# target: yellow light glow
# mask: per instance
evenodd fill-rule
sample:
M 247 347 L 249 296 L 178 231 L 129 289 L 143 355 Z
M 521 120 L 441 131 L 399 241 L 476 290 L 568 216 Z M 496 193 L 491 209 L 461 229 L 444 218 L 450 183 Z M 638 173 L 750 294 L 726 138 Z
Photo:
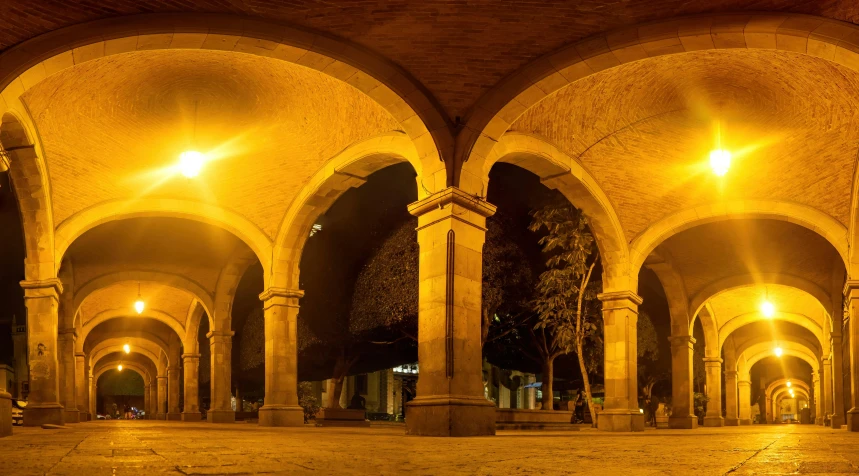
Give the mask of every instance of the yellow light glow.
M 123 366 L 121 365 L 122 364 L 118 365 L 118 371 L 122 371 L 123 370 Z
M 130 353 L 130 348 L 129 344 L 125 344 L 123 347 L 123 349 L 126 354 Z
M 781 357 L 783 353 L 783 349 L 780 347 L 776 347 L 774 350 L 774 352 L 777 357 Z
M 761 304 L 761 312 L 765 317 L 769 318 L 773 317 L 775 312 L 775 308 L 774 304 L 766 300 Z
M 789 380 L 786 383 L 786 385 L 789 389 L 792 385 L 792 384 Z
M 710 152 L 710 164 L 713 171 L 717 176 L 722 177 L 728 172 L 731 164 L 731 154 L 729 151 L 722 149 L 716 149 Z
M 643 409 L 640 408 L 640 413 L 644 413 Z
M 134 304 L 134 307 L 137 313 L 140 314 L 142 313 L 145 307 L 145 303 L 141 300 L 137 300 Z
M 181 154 L 179 159 L 180 159 L 179 167 L 182 174 L 183 175 L 188 178 L 194 178 L 200 173 L 206 158 L 204 154 L 197 151 L 186 151 Z

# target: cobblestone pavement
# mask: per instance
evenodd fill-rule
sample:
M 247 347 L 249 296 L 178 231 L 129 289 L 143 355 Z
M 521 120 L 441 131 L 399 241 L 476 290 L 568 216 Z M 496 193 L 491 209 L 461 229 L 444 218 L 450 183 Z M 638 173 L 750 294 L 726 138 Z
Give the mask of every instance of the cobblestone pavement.
M 611 434 L 594 431 L 568 432 L 501 432 L 495 437 L 455 439 L 405 437 L 402 427 L 376 427 L 368 429 L 307 428 L 261 428 L 256 425 L 241 423 L 222 425 L 199 423 L 128 421 L 102 421 L 72 425 L 66 431 L 16 427 L 13 436 L 0 439 L 0 475 L 49 474 L 72 474 L 78 476 L 137 474 L 447 474 L 567 474 L 576 473 L 622 475 L 643 474 L 859 474 L 859 434 L 803 425 L 778 425 L 689 430 L 651 430 L 637 434 Z

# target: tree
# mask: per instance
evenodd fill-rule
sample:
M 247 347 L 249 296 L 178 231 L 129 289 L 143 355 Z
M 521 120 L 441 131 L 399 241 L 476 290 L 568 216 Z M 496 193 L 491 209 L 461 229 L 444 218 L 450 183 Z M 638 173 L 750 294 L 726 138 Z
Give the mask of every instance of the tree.
M 553 363 L 558 356 L 573 352 L 577 354 L 580 370 L 582 375 L 587 403 L 592 401 L 591 391 L 587 368 L 587 357 L 584 352 L 585 341 L 598 332 L 600 319 L 596 288 L 591 282 L 591 277 L 599 259 L 599 255 L 585 215 L 562 197 L 558 197 L 534 213 L 530 229 L 534 231 L 545 230 L 546 234 L 538 241 L 548 258 L 546 262 L 547 270 L 540 275 L 537 287 L 537 297 L 533 303 L 538 319 L 531 332 L 543 363 L 543 409 L 552 410 L 553 396 L 552 382 L 554 374 Z M 593 405 L 589 405 L 592 421 L 597 422 Z

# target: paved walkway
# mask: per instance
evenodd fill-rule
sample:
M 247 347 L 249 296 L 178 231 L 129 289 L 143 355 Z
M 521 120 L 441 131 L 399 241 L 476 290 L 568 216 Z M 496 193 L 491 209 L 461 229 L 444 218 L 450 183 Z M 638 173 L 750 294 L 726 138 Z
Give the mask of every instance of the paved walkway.
M 78 476 L 137 474 L 434 474 L 604 474 L 608 475 L 669 474 L 859 474 L 859 434 L 801 425 L 776 425 L 693 430 L 651 430 L 637 434 L 610 434 L 594 431 L 570 432 L 501 432 L 495 437 L 455 439 L 404 437 L 402 428 L 338 429 L 334 428 L 264 429 L 252 424 L 213 425 L 201 423 L 130 421 L 102 421 L 72 425 L 70 430 L 48 430 L 15 427 L 14 436 L 0 439 L 0 475 L 48 474 L 72 474 Z

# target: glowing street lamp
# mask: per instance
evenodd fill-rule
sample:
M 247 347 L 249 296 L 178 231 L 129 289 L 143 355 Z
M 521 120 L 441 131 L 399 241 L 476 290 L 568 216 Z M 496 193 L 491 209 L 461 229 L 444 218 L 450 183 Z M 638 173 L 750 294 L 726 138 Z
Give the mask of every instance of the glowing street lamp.
M 767 318 L 773 318 L 775 311 L 775 307 L 773 303 L 767 300 L 765 300 L 761 305 L 761 313 Z
M 781 357 L 783 354 L 783 350 L 781 347 L 777 347 L 774 349 L 774 353 L 777 357 Z
M 123 369 L 123 365 L 121 364 L 119 364 L 117 368 L 118 368 L 118 371 L 122 371 Z
M 179 167 L 181 174 L 188 178 L 194 178 L 199 174 L 205 161 L 205 155 L 200 152 L 191 150 L 181 153 L 179 159 Z
M 130 346 L 129 344 L 125 344 L 124 346 L 123 344 L 123 349 L 126 354 L 129 354 L 130 352 Z
M 145 307 L 145 304 L 141 297 L 140 284 L 139 282 L 138 285 L 138 298 L 136 302 L 134 303 L 134 307 L 137 313 L 140 314 L 144 311 Z
M 792 384 L 789 379 L 786 383 L 786 385 L 789 389 L 792 385 Z
M 725 176 L 730 167 L 732 154 L 728 151 L 723 149 L 716 149 L 710 152 L 710 165 L 714 173 L 715 174 L 720 177 Z

